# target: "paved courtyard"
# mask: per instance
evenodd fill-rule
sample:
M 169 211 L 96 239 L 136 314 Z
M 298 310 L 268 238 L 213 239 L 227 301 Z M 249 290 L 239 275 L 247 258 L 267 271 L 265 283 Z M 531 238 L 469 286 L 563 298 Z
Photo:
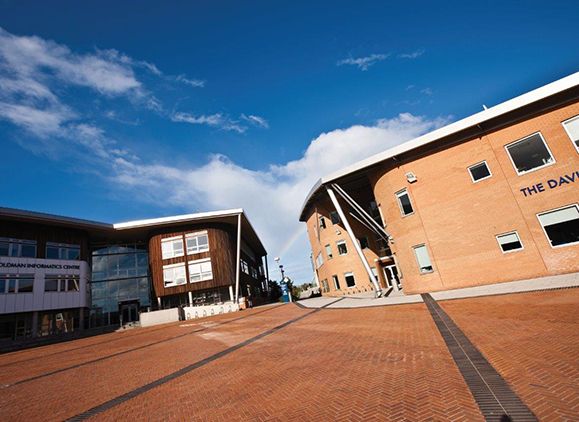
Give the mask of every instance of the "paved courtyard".
M 292 305 L 274 305 L 202 320 L 109 334 L 0 356 L 0 420 L 63 420 L 68 419 L 135 420 L 333 420 L 484 420 L 483 414 L 425 303 L 415 303 L 391 306 L 350 309 L 307 309 Z M 579 420 L 579 288 L 437 302 L 442 309 L 484 356 L 526 406 L 541 420 Z

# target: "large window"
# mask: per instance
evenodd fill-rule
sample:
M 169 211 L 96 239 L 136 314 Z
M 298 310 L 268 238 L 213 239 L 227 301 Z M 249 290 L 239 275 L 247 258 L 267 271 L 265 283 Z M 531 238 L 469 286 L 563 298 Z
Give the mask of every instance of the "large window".
M 340 290 L 340 285 L 339 280 L 337 275 L 332 275 L 332 279 L 334 284 L 334 286 L 336 290 Z
M 210 258 L 205 260 L 201 260 L 189 262 L 189 280 L 191 283 L 209 280 L 213 278 L 212 268 Z
M 36 258 L 36 241 L 15 239 L 5 238 L 0 238 L 0 256 L 19 257 L 27 257 Z
M 578 153 L 579 151 L 579 116 L 576 116 L 562 123 L 566 131 Z
M 539 214 L 538 218 L 548 239 L 553 247 L 560 246 L 570 245 L 579 243 L 579 206 L 575 204 L 570 206 Z
M 333 255 L 332 250 L 330 245 L 328 244 L 329 245 L 325 245 L 325 249 L 328 259 L 332 259 L 333 257 Z
M 511 252 L 523 249 L 523 246 L 518 234 L 516 231 L 505 233 L 506 234 L 497 235 L 496 238 L 503 253 Z
M 199 233 L 195 233 L 187 234 L 186 236 L 187 254 L 191 254 L 205 252 L 209 250 L 208 237 L 207 232 L 203 232 Z
M 169 238 L 162 239 L 161 243 L 162 253 L 162 259 L 168 259 L 176 257 L 184 256 L 183 240 L 182 236 L 178 236 Z
M 164 287 L 170 287 L 185 284 L 186 282 L 186 278 L 185 263 L 180 263 L 178 264 L 163 266 Z
M 323 264 L 323 259 L 321 251 L 317 256 L 316 259 L 316 268 L 318 268 L 322 266 Z
M 34 274 L 25 274 L 19 275 L 13 274 L 7 275 L 0 275 L 0 294 L 25 293 L 32 293 L 34 284 Z
M 534 134 L 505 146 L 516 171 L 519 175 L 553 164 L 555 161 L 549 149 L 540 132 Z
M 46 259 L 71 260 L 80 260 L 80 245 L 71 244 L 55 243 L 47 242 L 46 247 Z
M 80 280 L 79 275 L 46 275 L 45 280 L 45 292 L 76 292 L 80 291 Z
M 355 282 L 354 274 L 351 272 L 349 272 L 344 274 L 344 277 L 347 287 L 352 288 L 350 287 L 355 287 L 356 283 Z
M 486 179 L 491 177 L 492 175 L 486 161 L 468 167 L 468 170 L 472 179 L 473 183 Z
M 247 262 L 245 260 L 241 259 L 240 261 L 240 265 L 241 269 L 244 273 L 249 275 L 249 266 Z
M 426 245 L 422 244 L 423 245 L 418 245 L 413 247 L 419 268 L 420 273 L 428 273 L 433 271 L 433 267 L 427 250 Z
M 347 253 L 347 249 L 346 242 L 343 240 L 341 240 L 337 242 L 337 247 L 339 255 L 346 255 Z
M 404 216 L 410 215 L 414 213 L 413 207 L 408 193 L 406 189 L 403 189 L 395 194 L 400 208 L 401 214 Z

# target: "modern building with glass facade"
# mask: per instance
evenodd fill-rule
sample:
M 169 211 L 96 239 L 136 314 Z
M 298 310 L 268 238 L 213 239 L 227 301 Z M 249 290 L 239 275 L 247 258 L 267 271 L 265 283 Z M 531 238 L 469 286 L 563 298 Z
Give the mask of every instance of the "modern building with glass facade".
M 45 336 L 72 332 L 80 329 L 111 325 L 121 325 L 138 321 L 140 312 L 186 305 L 198 305 L 238 301 L 245 296 L 251 296 L 255 304 L 265 299 L 267 288 L 267 269 L 263 266 L 266 252 L 260 240 L 243 211 L 238 209 L 112 224 L 103 223 L 14 209 L 0 208 L 0 341 L 24 337 Z
M 406 293 L 419 293 L 579 272 L 579 72 L 571 75 L 392 148 L 320 179 L 308 194 L 299 219 L 306 223 L 318 280 L 324 295 L 337 296 L 374 291 L 379 294 L 403 288 Z

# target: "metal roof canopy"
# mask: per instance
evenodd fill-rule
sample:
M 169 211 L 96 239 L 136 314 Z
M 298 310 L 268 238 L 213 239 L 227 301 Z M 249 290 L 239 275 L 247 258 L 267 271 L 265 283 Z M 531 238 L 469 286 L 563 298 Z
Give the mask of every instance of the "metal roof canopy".
M 557 104 L 567 101 L 571 98 L 576 99 L 579 95 L 579 71 L 568 76 L 475 114 L 379 153 L 323 177 L 316 182 L 306 197 L 300 212 L 300 221 L 306 221 L 306 212 L 310 204 L 320 191 L 321 187 L 331 182 L 338 182 L 342 185 L 355 174 L 363 174 L 368 170 L 385 163 L 389 160 L 396 159 L 402 160 L 401 156 L 413 153 L 423 153 L 429 148 L 449 148 L 447 142 L 454 143 L 464 141 L 479 134 L 488 132 L 494 124 L 494 129 L 524 118 L 529 107 L 541 108 L 541 101 L 550 100 Z M 548 110 L 549 105 L 543 107 Z M 482 124 L 486 126 L 483 130 Z
M 243 209 L 234 209 L 174 216 L 125 222 L 112 224 L 30 211 L 17 209 L 0 207 L 0 219 L 17 221 L 84 230 L 94 239 L 99 240 L 121 241 L 125 239 L 137 240 L 149 236 L 151 232 L 161 229 L 201 223 L 212 223 L 227 224 L 237 226 L 237 217 L 241 214 L 241 221 L 243 237 L 252 245 L 261 256 L 265 256 L 267 252 Z

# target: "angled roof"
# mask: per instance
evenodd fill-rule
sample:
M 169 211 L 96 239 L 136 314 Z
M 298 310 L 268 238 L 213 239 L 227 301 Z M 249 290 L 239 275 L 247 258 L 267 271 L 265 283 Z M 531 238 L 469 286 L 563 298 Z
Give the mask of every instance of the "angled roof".
M 579 86 L 579 71 L 570 75 L 502 103 L 418 137 L 336 171 L 319 179 L 314 185 L 305 199 L 300 212 L 300 221 L 305 221 L 305 212 L 312 197 L 325 185 L 343 177 L 365 169 L 391 158 L 435 142 L 440 141 L 449 136 L 458 133 L 539 101 Z

